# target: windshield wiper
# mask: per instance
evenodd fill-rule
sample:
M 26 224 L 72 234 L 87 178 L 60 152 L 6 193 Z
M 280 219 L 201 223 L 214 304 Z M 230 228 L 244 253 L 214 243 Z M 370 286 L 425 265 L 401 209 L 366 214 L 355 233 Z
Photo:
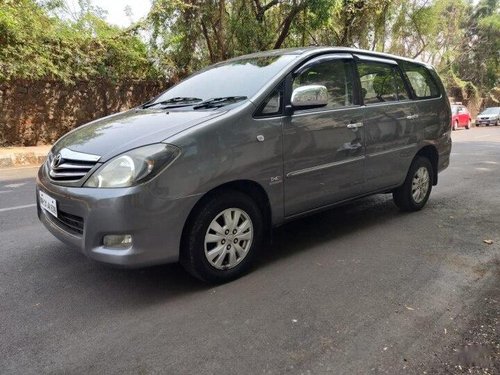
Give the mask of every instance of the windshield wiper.
M 202 100 L 201 98 L 191 97 L 176 97 L 159 102 L 147 103 L 142 106 L 143 110 L 144 109 L 157 105 L 163 105 L 168 107 L 168 108 L 192 105 L 194 103 L 201 102 Z
M 217 108 L 230 104 L 247 99 L 247 97 L 245 96 L 229 96 L 225 97 L 221 97 L 208 99 L 200 103 L 193 106 L 193 109 L 208 108 Z

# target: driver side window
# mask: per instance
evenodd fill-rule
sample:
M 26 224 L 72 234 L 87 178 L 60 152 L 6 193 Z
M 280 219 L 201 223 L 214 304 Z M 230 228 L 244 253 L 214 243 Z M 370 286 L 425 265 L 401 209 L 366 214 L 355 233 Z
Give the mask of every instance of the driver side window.
M 293 89 L 304 86 L 311 85 L 320 85 L 325 86 L 328 92 L 328 104 L 321 109 L 333 109 L 353 105 L 353 98 L 352 69 L 351 65 L 348 61 L 340 60 L 331 60 L 320 63 L 314 65 L 299 74 L 293 81 Z

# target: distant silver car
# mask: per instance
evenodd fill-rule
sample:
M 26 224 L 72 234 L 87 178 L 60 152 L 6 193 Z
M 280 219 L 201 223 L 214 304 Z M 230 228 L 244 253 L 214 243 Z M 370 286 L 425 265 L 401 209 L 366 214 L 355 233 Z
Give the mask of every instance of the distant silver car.
M 450 106 L 440 79 L 432 67 L 409 59 L 355 49 L 317 47 L 263 52 L 236 58 L 209 67 L 193 75 L 142 106 L 89 123 L 70 132 L 56 142 L 38 174 L 37 187 L 38 217 L 56 237 L 96 260 L 123 266 L 141 266 L 179 261 L 194 276 L 209 282 L 224 282 L 242 275 L 257 257 L 268 229 L 305 215 L 372 194 L 392 192 L 396 205 L 406 211 L 420 210 L 426 203 L 433 185 L 438 183 L 438 172 L 448 167 L 451 147 Z
M 489 107 L 484 110 L 477 116 L 476 121 L 476 126 L 484 125 L 488 126 L 490 125 L 494 125 L 496 126 L 500 125 L 500 107 Z

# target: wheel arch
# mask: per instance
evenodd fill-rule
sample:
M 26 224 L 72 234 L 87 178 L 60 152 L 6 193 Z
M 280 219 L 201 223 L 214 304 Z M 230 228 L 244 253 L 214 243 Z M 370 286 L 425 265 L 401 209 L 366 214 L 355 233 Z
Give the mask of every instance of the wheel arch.
M 432 145 L 427 145 L 423 147 L 416 154 L 414 159 L 418 156 L 422 156 L 427 158 L 431 163 L 433 170 L 433 186 L 437 185 L 438 179 L 438 169 L 439 155 L 436 147 Z
M 194 219 L 196 214 L 206 201 L 207 201 L 216 195 L 224 191 L 233 190 L 241 192 L 251 197 L 258 205 L 264 217 L 264 227 L 266 231 L 265 235 L 269 234 L 272 226 L 272 214 L 270 201 L 267 193 L 263 187 L 258 183 L 252 180 L 234 180 L 217 186 L 213 188 L 201 196 L 201 197 L 192 208 L 184 224 L 181 240 L 181 252 L 187 235 L 187 230 Z

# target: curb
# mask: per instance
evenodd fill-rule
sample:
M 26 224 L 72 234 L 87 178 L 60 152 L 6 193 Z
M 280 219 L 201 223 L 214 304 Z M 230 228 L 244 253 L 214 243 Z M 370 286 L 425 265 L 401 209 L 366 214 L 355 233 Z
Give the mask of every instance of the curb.
M 38 166 L 42 164 L 45 160 L 48 153 L 50 149 L 50 146 L 42 147 L 35 147 L 15 148 L 11 149 L 7 148 L 0 148 L 0 169 L 7 168 L 30 166 Z M 36 151 L 31 149 L 36 148 Z

